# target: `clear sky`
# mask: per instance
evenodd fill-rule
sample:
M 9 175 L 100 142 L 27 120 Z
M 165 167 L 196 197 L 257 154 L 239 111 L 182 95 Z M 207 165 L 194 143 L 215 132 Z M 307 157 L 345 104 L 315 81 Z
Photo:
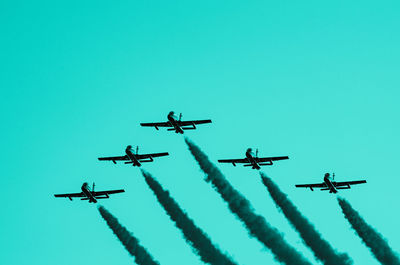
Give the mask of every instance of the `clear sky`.
M 378 264 L 343 217 L 334 195 L 325 192 L 296 189 L 293 184 L 320 182 L 325 172 L 335 172 L 338 180 L 367 179 L 368 183 L 340 192 L 365 219 L 382 233 L 396 251 L 400 252 L 400 238 L 398 205 L 400 129 L 399 119 L 400 5 L 397 1 L 101 1 L 16 1 L 0 2 L 1 63 L 0 70 L 1 175 L 0 264 L 131 264 L 133 260 L 101 218 L 95 206 L 83 201 L 53 198 L 54 193 L 79 192 L 82 181 L 95 182 L 99 190 L 124 188 L 127 192 L 100 202 L 129 229 L 161 264 L 201 264 L 162 209 L 137 168 L 96 161 L 99 156 L 121 155 L 128 144 L 140 146 L 142 152 L 170 152 L 170 156 L 144 166 L 171 194 L 218 246 L 240 264 L 274 264 L 272 254 L 254 239 L 249 238 L 246 231 L 230 212 L 219 196 L 203 178 L 203 174 L 187 149 L 182 136 L 139 126 L 140 122 L 164 121 L 169 111 L 183 112 L 183 119 L 212 119 L 213 123 L 184 133 L 204 150 L 212 160 L 243 157 L 246 147 L 260 148 L 260 155 L 288 155 L 290 159 L 262 169 L 273 179 L 334 247 L 349 254 L 356 264 Z M 257 172 L 248 168 L 219 165 L 233 186 L 249 199 L 257 212 L 283 233 L 288 241 L 314 263 L 313 256 L 273 203 Z

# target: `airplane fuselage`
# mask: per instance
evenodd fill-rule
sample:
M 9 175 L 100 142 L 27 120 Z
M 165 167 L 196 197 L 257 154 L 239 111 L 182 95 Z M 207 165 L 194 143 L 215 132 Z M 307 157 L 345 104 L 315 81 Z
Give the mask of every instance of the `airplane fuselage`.
M 132 162 L 134 166 L 136 166 L 140 167 L 141 165 L 141 164 L 134 154 L 131 150 L 132 149 L 127 148 L 125 151 L 127 156 L 128 156 L 128 157 Z
M 175 130 L 176 134 L 177 133 L 183 134 L 184 132 L 180 126 L 178 125 L 177 121 L 174 116 L 174 115 L 170 113 L 169 115 L 168 113 L 168 117 L 167 115 L 168 120 Z
M 251 151 L 247 150 L 249 151 L 246 151 L 246 157 L 249 162 L 250 163 L 251 163 L 253 169 L 260 169 L 260 167 L 256 161 L 255 160 L 253 155 Z
M 334 185 L 332 184 L 331 179 L 329 176 L 325 176 L 324 178 L 324 182 L 327 186 L 329 188 L 329 192 L 332 193 L 337 193 L 337 191 Z
M 88 183 L 84 183 L 81 188 L 82 191 L 86 196 L 89 200 L 89 203 L 97 203 L 97 200 L 96 199 L 92 194 L 88 185 Z

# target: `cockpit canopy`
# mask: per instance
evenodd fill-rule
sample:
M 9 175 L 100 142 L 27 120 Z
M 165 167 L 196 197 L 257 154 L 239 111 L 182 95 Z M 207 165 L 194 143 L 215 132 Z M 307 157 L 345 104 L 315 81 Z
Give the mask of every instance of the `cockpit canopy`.
M 174 111 L 170 111 L 168 115 L 168 118 L 172 118 L 176 119 L 176 117 Z

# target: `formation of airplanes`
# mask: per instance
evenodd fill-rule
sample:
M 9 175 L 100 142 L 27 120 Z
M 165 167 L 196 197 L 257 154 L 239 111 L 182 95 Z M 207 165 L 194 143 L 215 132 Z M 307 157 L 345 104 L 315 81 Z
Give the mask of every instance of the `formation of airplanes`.
M 182 121 L 182 114 L 179 115 L 179 120 L 176 116 L 172 110 L 167 116 L 168 122 L 139 123 L 142 127 L 155 127 L 158 131 L 160 127 L 168 127 L 167 131 L 173 131 L 179 134 L 183 134 L 185 130 L 193 130 L 197 128 L 196 125 L 209 123 L 213 122 L 209 119 L 203 120 L 194 120 Z M 165 156 L 169 156 L 168 152 L 155 153 L 139 154 L 139 147 L 134 151 L 131 145 L 128 145 L 125 150 L 125 155 L 119 156 L 103 157 L 99 157 L 98 160 L 103 161 L 112 161 L 115 165 L 117 161 L 124 161 L 124 163 L 139 167 L 146 162 L 154 162 L 153 158 Z M 273 165 L 273 161 L 286 160 L 290 158 L 286 156 L 258 157 L 258 148 L 255 154 L 253 153 L 251 148 L 246 149 L 245 158 L 233 159 L 221 159 L 217 161 L 220 163 L 232 163 L 234 167 L 237 164 L 244 164 L 243 166 L 258 170 L 263 166 L 269 166 Z M 81 200 L 86 200 L 90 203 L 97 203 L 97 199 L 108 199 L 110 194 L 122 193 L 126 191 L 123 189 L 99 191 L 95 191 L 95 185 L 93 184 L 91 189 L 86 181 L 81 187 L 81 192 L 77 193 L 55 194 L 55 197 L 69 198 L 72 202 L 72 198 L 81 198 Z M 308 184 L 298 184 L 294 187 L 303 188 L 310 188 L 311 192 L 315 188 L 319 188 L 323 191 L 328 189 L 330 193 L 337 193 L 339 189 L 350 189 L 352 184 L 353 185 L 366 183 L 366 180 L 336 182 L 334 179 L 334 173 L 331 178 L 329 173 L 326 173 L 322 183 Z

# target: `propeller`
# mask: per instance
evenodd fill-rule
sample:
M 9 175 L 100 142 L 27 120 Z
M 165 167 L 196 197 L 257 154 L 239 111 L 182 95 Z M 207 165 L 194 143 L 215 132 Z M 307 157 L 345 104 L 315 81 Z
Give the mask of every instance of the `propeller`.
M 256 155 L 254 156 L 258 157 L 258 147 L 256 150 Z
M 95 188 L 95 183 L 93 181 L 92 192 L 94 192 Z
M 182 115 L 182 113 L 180 113 L 179 117 L 179 121 L 181 121 Z
M 136 156 L 138 154 L 139 146 L 137 146 L 136 149 Z
M 333 173 L 332 175 L 333 181 L 335 178 L 335 173 Z

